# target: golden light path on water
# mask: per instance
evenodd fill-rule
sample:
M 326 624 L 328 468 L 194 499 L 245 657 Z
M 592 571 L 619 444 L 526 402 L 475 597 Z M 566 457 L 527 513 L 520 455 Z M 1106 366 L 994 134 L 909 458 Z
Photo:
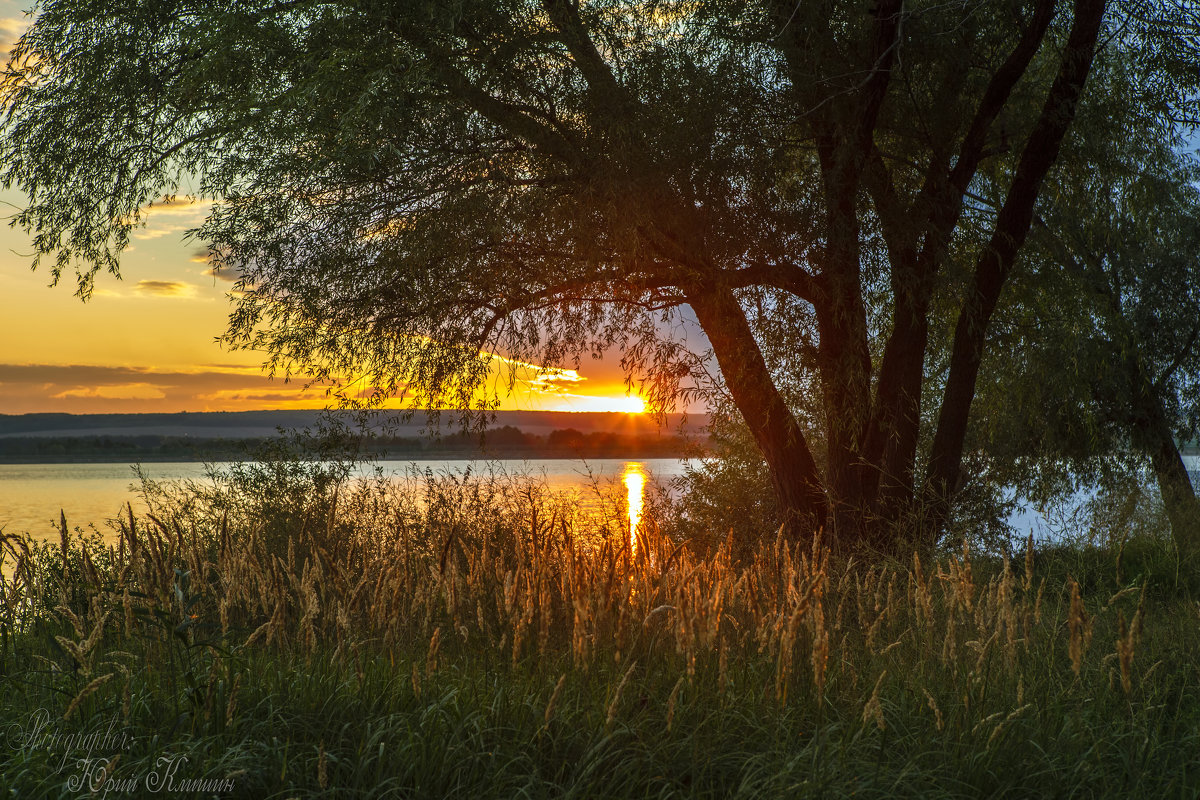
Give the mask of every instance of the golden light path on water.
M 637 548 L 637 528 L 640 523 L 643 510 L 644 496 L 644 491 L 647 478 L 642 464 L 635 462 L 630 462 L 625 465 L 622 477 L 622 481 L 626 489 L 631 552 L 636 554 Z

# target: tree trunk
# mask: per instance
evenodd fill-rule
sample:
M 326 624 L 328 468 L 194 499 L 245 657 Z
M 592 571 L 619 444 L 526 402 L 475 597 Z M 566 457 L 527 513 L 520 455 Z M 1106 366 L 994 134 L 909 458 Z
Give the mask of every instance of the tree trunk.
M 1175 441 L 1166 412 L 1135 347 L 1126 354 L 1126 367 L 1131 377 L 1132 395 L 1129 399 L 1130 427 L 1134 446 L 1149 456 L 1175 541 L 1180 553 L 1194 555 L 1200 550 L 1200 504 Z
M 887 343 L 874 403 L 874 410 L 865 448 L 866 466 L 864 476 L 866 495 L 871 498 L 870 523 L 876 548 L 900 544 L 894 539 L 899 529 L 910 522 L 916 456 L 920 426 L 922 380 L 928 337 L 927 300 L 914 298 L 909 301 L 898 301 L 893 323 L 893 332 Z
M 829 540 L 841 546 L 857 545 L 867 536 L 866 499 L 862 477 L 864 445 L 870 409 L 871 362 L 866 309 L 862 289 L 861 234 L 857 208 L 861 175 L 868 156 L 867 148 L 850 136 L 847 126 L 829 125 L 816 137 L 825 199 L 826 239 L 821 265 L 825 302 L 815 305 L 819 337 L 818 358 L 827 435 L 827 488 L 832 519 Z
M 745 315 L 732 292 L 724 288 L 711 288 L 688 294 L 688 300 L 712 347 L 727 387 L 767 464 L 789 537 L 798 539 L 826 526 L 828 521 L 828 506 L 819 472 L 806 440 L 794 417 L 776 388 Z
M 992 236 L 978 262 L 956 326 L 949 373 L 939 414 L 923 495 L 931 513 L 929 536 L 936 539 L 944 532 L 953 495 L 959 489 L 961 463 L 970 408 L 973 401 L 989 323 L 1015 259 L 1028 234 L 1041 184 L 1057 157 L 1064 136 L 1074 118 L 1076 107 L 1091 67 L 1099 32 L 1107 4 L 1105 0 L 1075 0 L 1074 19 L 1057 75 L 1022 153 L 1014 179 L 1001 209 Z
M 1144 445 L 1150 456 L 1151 462 L 1176 544 L 1180 553 L 1193 555 L 1200 551 L 1200 502 L 1195 495 L 1194 488 L 1161 408 L 1156 399 L 1151 397 L 1153 421 L 1142 434 L 1146 439 Z

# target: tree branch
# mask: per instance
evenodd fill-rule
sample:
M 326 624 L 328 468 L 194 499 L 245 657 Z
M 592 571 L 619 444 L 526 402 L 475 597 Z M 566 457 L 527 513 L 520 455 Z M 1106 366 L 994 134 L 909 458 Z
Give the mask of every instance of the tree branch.
M 1074 20 L 1055 79 L 1019 160 L 1016 174 L 997 219 L 991 240 L 980 256 L 956 326 L 950 366 L 929 463 L 925 492 L 934 509 L 935 533 L 939 533 L 948 513 L 950 495 L 957 490 L 968 418 L 974 395 L 988 324 L 1018 252 L 1027 237 L 1041 184 L 1054 161 L 1072 121 L 1094 58 L 1097 40 L 1107 6 L 1107 0 L 1075 0 Z
M 983 156 L 987 137 L 993 123 L 1006 104 L 1016 84 L 1024 74 L 1040 47 L 1050 23 L 1056 14 L 1057 0 L 1040 0 L 1031 20 L 1014 49 L 989 82 L 961 145 L 957 160 L 948 177 L 950 191 L 961 197 L 977 171 Z
M 763 286 L 783 290 L 815 306 L 827 303 L 826 293 L 818 277 L 795 265 L 781 265 L 757 262 L 725 274 L 729 288 L 745 288 L 751 286 Z

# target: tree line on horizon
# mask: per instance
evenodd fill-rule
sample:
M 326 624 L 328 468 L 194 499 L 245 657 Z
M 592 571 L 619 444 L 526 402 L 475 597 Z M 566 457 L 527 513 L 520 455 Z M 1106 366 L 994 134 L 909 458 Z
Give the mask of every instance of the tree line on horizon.
M 433 437 L 420 437 L 366 434 L 353 442 L 358 457 L 385 458 L 465 456 L 495 458 L 669 458 L 704 455 L 710 451 L 706 439 L 679 435 L 652 436 L 606 431 L 583 432 L 573 428 L 555 429 L 542 436 L 508 425 L 479 432 L 460 431 Z M 275 439 L 270 437 L 200 437 L 157 435 L 87 435 L 81 436 L 14 436 L 0 438 L 0 463 L 113 461 L 216 461 L 252 459 Z

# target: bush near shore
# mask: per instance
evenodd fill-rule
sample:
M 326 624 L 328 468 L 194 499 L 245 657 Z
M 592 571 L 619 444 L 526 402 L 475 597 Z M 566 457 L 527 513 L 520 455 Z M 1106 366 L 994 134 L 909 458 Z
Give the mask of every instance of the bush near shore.
M 834 562 L 819 541 L 798 546 L 768 534 L 753 552 L 736 560 L 727 547 L 702 549 L 663 533 L 651 513 L 632 540 L 619 519 L 584 521 L 575 505 L 525 480 L 429 475 L 402 488 L 383 481 L 352 482 L 309 465 L 273 465 L 204 488 L 147 486 L 152 513 L 120 519 L 115 542 L 63 526 L 60 541 L 42 544 L 6 535 L 0 601 L 0 705 L 10 746 L 0 749 L 0 792 L 22 797 L 147 796 L 169 790 L 228 797 L 845 797 L 1192 797 L 1200 793 L 1200 609 L 1154 543 L 1128 542 L 1119 551 L 1075 546 L 987 556 L 963 549 L 905 563 Z

